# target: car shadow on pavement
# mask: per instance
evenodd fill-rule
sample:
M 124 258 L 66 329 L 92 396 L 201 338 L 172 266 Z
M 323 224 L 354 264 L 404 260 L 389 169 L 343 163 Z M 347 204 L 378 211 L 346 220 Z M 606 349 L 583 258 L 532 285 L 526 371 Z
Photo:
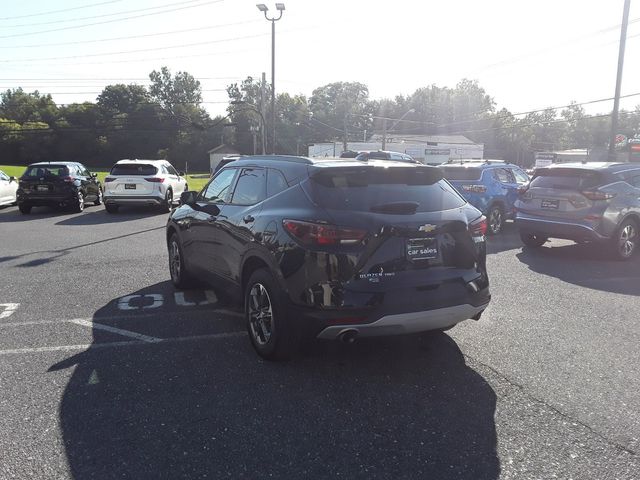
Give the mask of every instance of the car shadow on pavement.
M 88 211 L 81 215 L 66 218 L 56 223 L 56 225 L 86 226 L 93 225 L 128 222 L 153 217 L 160 217 L 162 216 L 166 218 L 168 214 L 155 209 L 146 207 L 132 208 L 120 211 L 116 214 L 111 214 L 105 211 L 104 207 L 100 206 L 95 210 Z
M 315 344 L 288 363 L 266 363 L 254 353 L 238 319 L 232 335 L 206 339 L 113 346 L 104 343 L 126 340 L 96 326 L 96 322 L 116 326 L 112 301 L 94 314 L 93 347 L 50 367 L 50 371 L 75 367 L 59 406 L 62 435 L 73 478 L 336 478 L 422 478 L 486 480 L 499 478 L 500 467 L 496 452 L 495 392 L 479 373 L 468 366 L 456 342 L 442 332 L 425 338 L 403 337 L 358 342 L 354 344 Z M 149 328 L 133 322 L 138 333 L 151 334 L 158 319 L 148 318 Z M 150 287 L 131 294 L 144 295 L 154 290 Z
M 32 221 L 41 219 L 62 216 L 67 216 L 75 214 L 70 209 L 58 208 L 44 206 L 42 207 L 33 207 L 30 213 L 26 215 L 21 213 L 16 207 L 10 207 L 1 211 L 0 212 L 0 223 L 11 223 Z
M 576 244 L 548 243 L 543 247 L 535 249 L 525 247 L 515 256 L 523 263 L 527 265 L 529 269 L 537 273 L 554 277 L 571 284 L 602 291 L 636 296 L 640 294 L 640 255 L 636 255 L 627 261 L 619 261 L 613 259 L 608 249 L 598 244 Z
M 499 234 L 486 237 L 487 249 L 487 254 L 497 254 L 506 251 L 519 249 L 523 245 L 516 227 L 515 223 L 509 222 L 504 224 L 503 229 Z

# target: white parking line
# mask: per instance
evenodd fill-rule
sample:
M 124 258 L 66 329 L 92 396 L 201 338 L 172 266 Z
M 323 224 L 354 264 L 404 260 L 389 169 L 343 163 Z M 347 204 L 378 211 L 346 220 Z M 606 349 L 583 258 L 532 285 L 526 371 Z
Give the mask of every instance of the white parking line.
M 5 355 L 34 353 L 63 351 L 88 350 L 123 347 L 130 346 L 159 345 L 204 340 L 209 340 L 238 337 L 247 335 L 246 331 L 238 331 L 234 332 L 226 332 L 215 334 L 159 339 L 159 341 L 150 343 L 142 341 L 129 341 L 71 345 L 44 347 L 38 347 L 14 349 L 0 350 L 0 356 Z
M 17 310 L 20 305 L 20 303 L 2 303 L 0 306 L 3 310 L 0 313 L 0 319 L 7 318 L 11 316 Z
M 161 341 L 161 339 L 156 337 L 149 336 L 131 331 L 105 325 L 98 323 L 93 322 L 89 320 L 83 319 L 70 319 L 72 320 L 67 320 L 67 322 L 99 330 L 101 330 L 139 340 L 151 343 Z

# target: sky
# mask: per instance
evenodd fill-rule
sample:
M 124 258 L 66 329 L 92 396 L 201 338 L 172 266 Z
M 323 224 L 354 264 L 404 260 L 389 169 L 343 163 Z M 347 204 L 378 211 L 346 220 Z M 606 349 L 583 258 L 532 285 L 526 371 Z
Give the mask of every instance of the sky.
M 430 85 L 454 87 L 462 78 L 476 79 L 495 100 L 498 108 L 519 112 L 613 97 L 615 84 L 623 0 L 472 0 L 408 1 L 285 0 L 286 11 L 276 25 L 276 91 L 310 96 L 314 88 L 336 81 L 358 81 L 368 85 L 373 100 L 410 94 L 418 88 Z M 0 14 L 0 90 L 19 87 L 51 94 L 57 103 L 93 101 L 105 85 L 116 83 L 148 84 L 148 73 L 165 65 L 175 72 L 185 70 L 201 81 L 205 106 L 212 116 L 226 110 L 226 86 L 250 76 L 271 75 L 271 27 L 252 0 L 233 0 L 28 0 L 7 3 Z M 640 0 L 631 0 L 631 5 L 622 94 L 640 93 Z M 585 106 L 589 113 L 609 112 L 612 107 L 612 100 Z M 631 108 L 640 104 L 640 95 L 621 100 L 621 108 Z M 266 2 L 271 14 L 276 13 L 274 2 Z

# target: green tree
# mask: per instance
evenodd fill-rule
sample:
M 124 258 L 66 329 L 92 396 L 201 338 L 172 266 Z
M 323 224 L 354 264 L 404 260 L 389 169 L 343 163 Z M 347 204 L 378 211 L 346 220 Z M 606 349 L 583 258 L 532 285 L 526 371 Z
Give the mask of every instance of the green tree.
M 149 92 L 153 100 L 158 102 L 162 107 L 173 113 L 177 105 L 193 105 L 198 106 L 202 101 L 202 92 L 200 82 L 187 72 L 179 72 L 172 76 L 170 70 L 165 66 L 159 71 L 154 70 L 150 73 L 149 77 L 151 81 Z
M 50 95 L 42 95 L 37 91 L 30 93 L 25 93 L 21 87 L 17 89 L 7 90 L 0 94 L 0 116 L 9 119 L 14 120 L 20 124 L 27 122 L 44 122 L 50 126 L 54 124 L 59 117 L 58 109 Z

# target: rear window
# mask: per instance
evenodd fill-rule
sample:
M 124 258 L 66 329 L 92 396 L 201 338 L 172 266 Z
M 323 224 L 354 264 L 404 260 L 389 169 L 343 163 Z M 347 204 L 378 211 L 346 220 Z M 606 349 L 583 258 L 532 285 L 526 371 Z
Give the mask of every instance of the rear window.
M 443 179 L 440 171 L 434 168 L 423 167 L 411 168 L 390 168 L 362 167 L 364 168 L 334 169 L 318 172 L 306 185 L 314 202 L 324 208 L 357 211 L 378 211 L 383 212 L 386 206 L 405 203 L 416 203 L 416 212 L 429 212 L 457 208 L 465 204 L 465 200 Z
M 54 177 L 69 176 L 70 174 L 69 168 L 64 165 L 49 164 L 51 165 L 33 166 L 28 168 L 23 175 L 23 177 L 31 177 L 35 178 L 46 177 Z
M 389 155 L 387 153 L 381 152 L 364 152 L 359 154 L 355 157 L 357 161 L 358 160 L 364 161 L 369 160 L 376 159 L 381 160 L 385 160 L 389 159 Z
M 594 187 L 601 183 L 603 178 L 600 173 L 589 170 L 562 168 L 564 169 L 537 169 L 535 176 L 531 182 L 530 187 L 548 188 L 562 190 L 581 190 Z
M 156 174 L 158 170 L 155 166 L 148 164 L 115 164 L 110 173 L 112 175 L 124 175 L 131 176 L 135 175 L 146 176 L 152 176 Z
M 469 180 L 480 180 L 482 172 L 482 170 L 478 168 L 464 167 L 439 167 L 442 169 L 444 177 L 449 180 L 457 181 L 458 180 L 466 181 Z

